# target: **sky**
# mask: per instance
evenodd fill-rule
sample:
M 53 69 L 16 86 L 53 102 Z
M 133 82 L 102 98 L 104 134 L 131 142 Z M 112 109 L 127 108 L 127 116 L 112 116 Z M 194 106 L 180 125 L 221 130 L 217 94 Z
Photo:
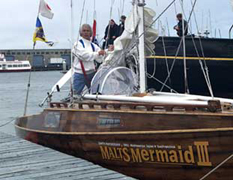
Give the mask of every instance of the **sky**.
M 53 48 L 58 49 L 71 47 L 71 38 L 73 43 L 78 37 L 78 31 L 81 23 L 85 23 L 92 24 L 94 11 L 96 11 L 97 29 L 98 39 L 101 40 L 104 35 L 104 31 L 110 18 L 114 19 L 118 23 L 121 14 L 128 15 L 132 6 L 131 4 L 132 0 L 73 0 L 73 39 L 71 36 L 71 8 L 70 4 L 71 0 L 44 0 L 48 3 L 54 14 L 54 18 L 51 20 L 40 16 L 40 17 L 45 33 L 47 39 L 56 42 Z M 33 44 L 32 39 L 35 28 L 36 19 L 40 0 L 0 0 L 0 49 L 32 49 Z M 210 37 L 220 37 L 228 38 L 229 36 L 228 30 L 233 23 L 233 13 L 230 0 L 198 0 L 194 10 L 197 23 L 196 25 L 194 16 L 193 15 L 189 25 L 193 34 L 197 34 L 197 26 L 200 31 L 204 31 L 207 29 L 211 32 Z M 173 28 L 177 23 L 175 13 L 183 12 L 180 4 L 181 0 L 176 0 L 175 5 L 172 5 L 155 24 L 154 27 L 159 30 L 160 35 L 164 34 L 173 36 L 177 35 Z M 173 0 L 146 0 L 146 6 L 151 8 L 155 11 L 157 17 Z M 191 2 L 192 0 L 183 0 L 184 4 L 184 12 L 187 20 L 192 7 Z M 37 49 L 51 49 L 44 42 L 38 42 L 36 46 Z

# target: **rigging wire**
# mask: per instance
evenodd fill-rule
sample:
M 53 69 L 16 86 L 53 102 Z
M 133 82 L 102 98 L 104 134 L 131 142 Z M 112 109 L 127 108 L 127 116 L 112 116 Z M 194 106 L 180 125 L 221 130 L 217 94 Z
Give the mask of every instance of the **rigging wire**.
M 81 17 L 79 27 L 80 29 L 82 25 L 82 23 L 84 13 L 86 0 L 83 0 L 83 3 Z M 78 33 L 78 40 L 80 36 L 80 33 Z
M 29 95 L 30 88 L 31 78 L 32 71 L 32 66 L 31 68 L 29 73 L 28 80 L 27 89 L 25 103 L 24 110 L 24 114 L 22 115 L 26 116 L 27 112 L 27 107 Z M 28 60 L 29 56 L 28 54 L 26 57 L 26 60 Z M 33 46 L 33 51 L 35 48 L 35 46 Z M 31 66 L 33 65 L 33 58 L 32 61 L 32 65 Z
M 209 90 L 211 96 L 214 97 L 214 96 L 211 83 L 209 75 L 209 72 L 208 67 L 205 60 L 204 61 L 199 60 L 200 65 L 205 79 L 207 84 L 207 86 Z M 199 36 L 198 36 L 200 47 L 202 55 L 203 58 L 205 59 L 205 55 L 203 46 L 202 45 L 201 37 Z M 197 30 L 198 33 L 199 31 L 199 29 L 196 16 L 195 11 L 192 13 L 194 14 L 194 18 Z M 195 42 L 193 37 L 192 36 L 192 40 L 196 50 L 198 57 L 200 57 L 200 56 L 197 49 Z M 193 7 L 193 1 L 191 0 L 191 3 Z M 203 68 L 203 64 L 204 62 L 204 66 Z
M 184 18 L 182 18 L 182 34 L 183 44 L 182 42 L 183 46 L 183 50 L 184 66 L 184 79 L 185 89 L 185 93 L 188 93 L 189 95 L 188 79 L 187 70 L 187 66 L 186 53 L 185 34 L 187 27 L 184 27 Z M 184 14 L 185 15 L 184 9 L 184 5 L 183 0 L 180 0 L 181 7 L 183 15 Z M 188 24 L 187 25 L 188 27 Z
M 73 30 L 74 26 L 73 19 L 73 0 L 71 0 L 70 3 L 71 13 L 70 11 L 70 16 L 71 20 L 70 18 L 71 22 L 70 20 L 71 25 L 70 23 L 71 27 L 71 38 L 70 42 L 71 54 L 70 59 L 71 57 L 71 74 L 73 74 L 73 52 L 72 54 L 73 40 L 74 34 Z M 72 104 L 73 98 L 73 76 L 71 76 L 70 83 L 70 98 L 71 96 L 70 100 Z
M 177 12 L 176 2 L 174 2 L 174 7 L 175 15 L 179 14 Z
M 205 72 L 203 69 L 203 73 L 206 80 L 207 85 L 209 89 L 211 95 L 213 98 L 213 93 L 210 81 L 208 70 L 208 68 L 206 64 L 206 61 L 204 61 L 204 62 L 206 73 Z M 166 84 L 170 76 L 175 64 L 178 54 L 179 51 L 181 46 L 182 40 L 181 40 L 175 56 L 175 59 L 173 61 L 169 74 L 166 79 L 164 83 Z M 194 10 L 195 5 L 197 1 L 198 0 L 195 0 L 194 4 L 192 1 L 192 8 L 193 6 L 191 13 L 190 11 L 190 16 L 188 22 L 190 21 L 192 13 L 194 14 L 195 20 L 197 22 L 196 19 L 195 13 Z M 194 40 L 195 39 L 191 36 L 196 52 L 198 56 L 199 57 L 200 57 L 195 43 Z M 200 45 L 203 57 L 204 57 L 204 52 L 200 37 L 199 36 Z M 202 70 L 203 68 L 203 66 L 201 60 L 199 60 L 199 61 L 201 65 Z M 164 87 L 165 86 L 161 86 L 163 87 L 159 90 L 162 91 Z M 197 24 L 196 22 L 196 26 Z
M 180 50 L 183 40 L 182 38 L 178 47 L 175 55 L 175 59 L 173 61 L 169 74 L 165 80 L 164 83 L 166 84 L 171 74 L 174 67 L 175 63 L 177 59 L 178 54 Z M 194 11 L 194 8 L 196 4 L 197 0 L 195 0 L 193 6 L 192 5 L 192 10 L 191 11 L 188 19 L 187 24 L 190 22 L 192 15 Z M 163 87 L 159 90 L 162 91 L 164 87 L 165 86 L 161 86 Z M 187 26 L 186 26 L 184 31 L 187 31 L 185 30 L 189 27 Z M 184 15 L 185 17 L 185 14 Z
M 155 76 L 151 76 L 148 72 L 147 75 L 148 77 L 149 75 L 151 79 L 153 79 L 158 82 L 162 85 L 170 90 L 170 92 L 177 93 L 178 95 L 178 92 L 174 90 L 174 89 L 163 82 L 159 80 L 160 79 L 153 77 Z
M 124 12 L 125 4 L 125 0 L 123 0 L 122 9 L 121 15 L 122 14 L 123 16 Z
M 161 16 L 171 7 L 176 0 L 173 0 L 160 14 L 159 15 L 149 26 L 149 28 L 151 28 L 155 22 L 159 19 L 160 19 Z M 144 33 L 145 33 L 145 32 L 144 31 Z M 141 36 L 141 35 L 140 34 L 140 36 Z
M 73 55 L 72 51 L 74 31 L 73 33 L 74 24 L 73 21 L 74 21 L 73 14 L 73 0 L 70 1 L 71 13 L 71 45 L 72 43 L 71 50 L 71 73 L 72 75 L 74 70 L 73 67 Z M 71 96 L 70 101 L 72 105 L 73 102 L 73 93 L 74 95 L 73 88 L 73 76 L 71 76 L 70 83 L 70 94 L 71 92 L 70 98 Z M 86 0 L 83 0 L 83 3 L 81 17 L 79 26 L 79 30 L 81 28 L 83 16 L 85 7 Z M 78 38 L 76 39 L 79 39 L 80 33 L 78 33 Z
M 30 87 L 31 78 L 32 70 L 32 66 L 29 73 L 28 81 L 27 90 L 25 102 L 24 110 L 24 114 L 22 115 L 26 116 L 27 111 L 27 107 L 29 95 Z M 40 11 L 41 1 L 40 1 L 37 15 L 37 19 L 39 17 Z M 33 52 L 35 49 L 35 45 L 37 44 L 33 43 Z M 32 60 L 32 64 L 31 67 L 33 64 L 33 57 Z M 26 58 L 27 60 L 29 56 L 27 56 Z
M 162 35 L 162 41 L 163 47 L 165 58 L 167 72 L 169 75 L 169 69 L 170 71 L 169 67 L 167 55 L 165 41 L 164 42 L 164 38 Z M 169 86 L 171 87 L 172 84 L 170 76 L 169 77 Z
M 0 125 L 0 128 L 4 127 L 14 121 L 15 121 L 15 118 L 12 117 L 10 121 L 9 119 L 9 121 L 5 123 Z

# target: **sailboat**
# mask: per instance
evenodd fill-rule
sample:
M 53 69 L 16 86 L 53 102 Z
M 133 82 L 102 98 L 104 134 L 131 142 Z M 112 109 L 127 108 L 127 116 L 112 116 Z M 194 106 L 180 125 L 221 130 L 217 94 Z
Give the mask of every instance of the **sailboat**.
M 84 94 L 82 99 L 71 98 L 71 102 L 49 102 L 49 107 L 44 109 L 42 113 L 35 115 L 21 117 L 16 120 L 15 127 L 18 136 L 35 143 L 40 144 L 71 155 L 82 158 L 105 167 L 135 178 L 148 180 L 153 179 L 191 180 L 202 179 L 233 179 L 233 112 L 232 108 L 233 100 L 229 99 L 184 94 L 166 93 L 153 91 L 147 92 L 145 78 L 145 45 L 149 47 L 155 39 L 155 32 L 149 27 L 155 14 L 153 10 L 146 8 L 144 0 L 134 0 L 132 12 L 128 17 L 125 24 L 125 32 L 114 42 L 115 50 L 105 60 L 104 64 L 93 78 L 90 94 Z M 50 99 L 52 94 L 59 89 L 72 75 L 72 71 L 69 71 L 52 89 L 45 100 Z

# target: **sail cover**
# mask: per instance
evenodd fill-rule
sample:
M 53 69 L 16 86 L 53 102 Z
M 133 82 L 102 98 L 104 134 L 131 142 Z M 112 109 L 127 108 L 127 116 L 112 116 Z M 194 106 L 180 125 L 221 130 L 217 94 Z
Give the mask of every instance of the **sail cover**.
M 93 94 L 112 95 L 130 95 L 136 92 L 137 88 L 138 88 L 136 75 L 129 69 L 125 67 L 117 67 L 115 68 L 110 69 L 108 68 L 104 68 L 97 72 L 92 81 L 91 86 L 91 93 Z

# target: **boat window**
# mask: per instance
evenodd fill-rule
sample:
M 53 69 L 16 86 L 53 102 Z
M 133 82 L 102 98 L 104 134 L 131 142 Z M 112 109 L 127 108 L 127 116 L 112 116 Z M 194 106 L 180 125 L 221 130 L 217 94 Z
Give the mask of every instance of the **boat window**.
M 59 127 L 61 116 L 60 112 L 47 112 L 47 114 L 45 116 L 44 126 L 48 128 L 55 128 Z
M 13 65 L 13 67 L 19 67 L 17 65 Z
M 3 66 L 1 65 L 0 65 L 1 68 Z
M 8 65 L 8 67 L 12 67 L 12 65 Z

